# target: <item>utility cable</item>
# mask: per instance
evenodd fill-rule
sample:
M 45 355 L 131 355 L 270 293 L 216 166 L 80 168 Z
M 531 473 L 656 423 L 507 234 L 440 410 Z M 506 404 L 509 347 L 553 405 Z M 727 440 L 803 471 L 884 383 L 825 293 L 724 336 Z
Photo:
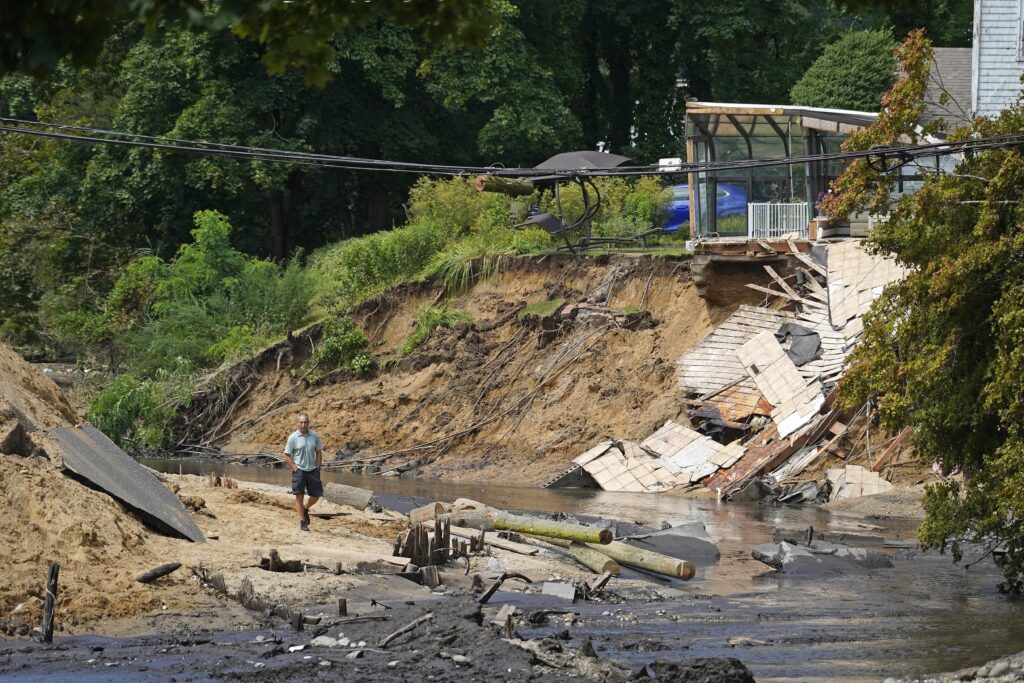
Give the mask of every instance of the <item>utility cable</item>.
M 681 164 L 668 167 L 660 165 L 635 166 L 599 169 L 552 170 L 548 169 L 436 164 L 375 159 L 190 140 L 102 129 L 0 117 L 0 132 L 87 143 L 138 147 L 169 151 L 347 170 L 413 173 L 440 176 L 477 175 L 481 174 L 539 180 L 554 180 L 573 177 L 581 178 L 679 175 L 693 173 L 719 174 L 730 171 L 809 163 L 865 159 L 878 172 L 889 172 L 923 157 L 934 157 L 1024 146 L 1024 134 L 998 136 L 951 142 L 945 141 L 913 146 L 875 148 L 868 150 L 797 156 Z

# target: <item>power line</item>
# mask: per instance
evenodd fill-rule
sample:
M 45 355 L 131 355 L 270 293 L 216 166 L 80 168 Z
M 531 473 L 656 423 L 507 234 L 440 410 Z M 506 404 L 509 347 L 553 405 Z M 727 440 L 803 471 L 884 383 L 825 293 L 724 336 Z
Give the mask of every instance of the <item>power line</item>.
M 86 143 L 138 147 L 177 152 L 228 157 L 246 160 L 296 164 L 316 167 L 360 171 L 414 173 L 422 175 L 456 176 L 461 175 L 491 175 L 529 179 L 554 179 L 573 176 L 594 177 L 664 176 L 701 172 L 719 174 L 730 171 L 803 164 L 812 162 L 847 161 L 864 158 L 882 170 L 892 170 L 923 157 L 936 157 L 1024 145 L 1024 134 L 998 136 L 953 142 L 937 142 L 914 146 L 881 148 L 863 151 L 852 151 L 823 154 L 682 164 L 670 167 L 654 165 L 621 167 L 609 169 L 585 169 L 554 171 L 547 169 L 435 164 L 386 160 L 190 140 L 87 127 L 0 117 L 0 132 Z

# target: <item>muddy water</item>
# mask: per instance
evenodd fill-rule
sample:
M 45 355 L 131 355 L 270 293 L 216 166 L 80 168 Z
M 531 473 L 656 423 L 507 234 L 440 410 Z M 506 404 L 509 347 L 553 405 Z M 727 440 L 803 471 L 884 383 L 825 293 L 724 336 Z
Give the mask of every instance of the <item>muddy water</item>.
M 684 593 L 672 601 L 623 605 L 577 604 L 581 620 L 571 629 L 574 640 L 590 634 L 602 656 L 640 661 L 661 658 L 725 656 L 741 658 L 760 680 L 810 680 L 877 681 L 887 676 L 908 676 L 973 666 L 1024 648 L 1024 603 L 1008 599 L 995 589 L 1001 573 L 987 560 L 967 569 L 952 565 L 948 557 L 887 549 L 896 555 L 895 568 L 810 578 L 778 576 L 750 557 L 750 547 L 770 540 L 775 527 L 797 528 L 812 525 L 819 531 L 844 531 L 877 536 L 878 542 L 867 546 L 882 551 L 881 539 L 914 539 L 915 521 L 888 517 L 866 520 L 840 516 L 815 507 L 777 507 L 695 500 L 665 495 L 619 494 L 595 491 L 500 487 L 324 472 L 324 480 L 370 488 L 396 501 L 411 497 L 450 500 L 463 495 L 497 507 L 606 516 L 658 526 L 662 520 L 702 520 L 721 550 L 722 558 L 715 566 L 701 569 L 693 581 L 673 585 Z M 144 461 L 162 471 L 206 474 L 213 469 L 238 479 L 288 485 L 288 473 L 281 469 L 228 466 L 212 462 Z M 730 646 L 737 637 L 758 644 Z

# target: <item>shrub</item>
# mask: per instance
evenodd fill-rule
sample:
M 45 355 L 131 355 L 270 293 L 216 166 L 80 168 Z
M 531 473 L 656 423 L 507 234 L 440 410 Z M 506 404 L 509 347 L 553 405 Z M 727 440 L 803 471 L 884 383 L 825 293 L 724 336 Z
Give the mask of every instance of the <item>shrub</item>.
M 896 41 L 888 30 L 869 30 L 865 31 L 851 31 L 826 47 L 821 56 L 817 58 L 790 91 L 790 100 L 796 105 L 866 111 L 879 111 L 882 94 L 895 84 L 897 73 L 897 63 L 892 51 Z
M 458 322 L 471 322 L 471 318 L 466 312 L 456 309 L 450 309 L 446 306 L 440 307 L 426 306 L 418 312 L 414 330 L 406 340 L 401 350 L 401 355 L 405 357 L 421 345 L 439 328 L 453 329 Z
M 121 447 L 128 450 L 147 449 L 160 449 L 169 446 L 172 436 L 171 427 L 181 406 L 187 404 L 195 380 L 189 364 L 180 360 L 169 370 L 161 370 L 151 379 L 145 379 L 129 373 L 116 377 L 112 383 L 95 397 L 87 417 L 94 425 Z
M 368 374 L 376 364 L 366 351 L 369 343 L 364 331 L 354 325 L 347 317 L 342 316 L 329 319 L 323 323 L 323 335 L 320 343 L 300 370 L 311 384 L 322 382 L 329 374 L 339 369 L 347 368 L 359 374 Z

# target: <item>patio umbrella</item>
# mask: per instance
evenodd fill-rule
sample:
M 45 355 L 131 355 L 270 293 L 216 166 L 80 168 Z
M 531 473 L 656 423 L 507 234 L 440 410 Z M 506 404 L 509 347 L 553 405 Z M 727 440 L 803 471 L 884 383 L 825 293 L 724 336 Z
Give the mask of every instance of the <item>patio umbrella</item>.
M 557 171 L 587 170 L 596 169 L 608 169 L 617 167 L 632 160 L 627 157 L 590 150 L 560 153 L 537 165 L 537 169 Z

